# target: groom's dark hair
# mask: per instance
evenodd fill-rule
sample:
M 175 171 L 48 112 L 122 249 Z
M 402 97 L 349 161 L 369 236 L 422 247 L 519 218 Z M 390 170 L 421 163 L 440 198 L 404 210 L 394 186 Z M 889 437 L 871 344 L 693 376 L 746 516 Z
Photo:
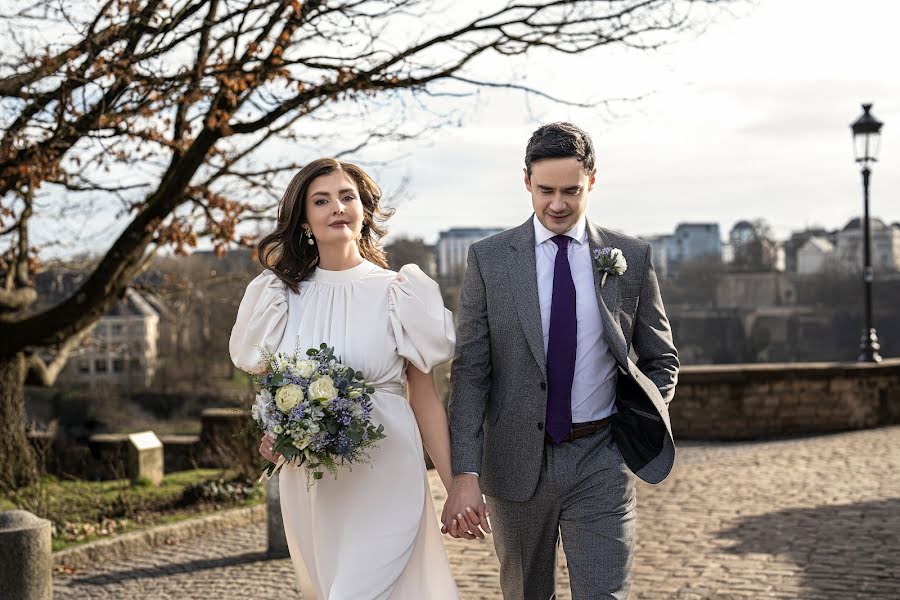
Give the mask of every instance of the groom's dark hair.
M 580 161 L 585 172 L 590 173 L 594 170 L 595 159 L 594 146 L 589 134 L 580 128 L 568 122 L 557 122 L 541 126 L 533 133 L 526 148 L 525 163 L 528 174 L 531 175 L 533 162 L 549 158 L 563 158 L 574 157 Z

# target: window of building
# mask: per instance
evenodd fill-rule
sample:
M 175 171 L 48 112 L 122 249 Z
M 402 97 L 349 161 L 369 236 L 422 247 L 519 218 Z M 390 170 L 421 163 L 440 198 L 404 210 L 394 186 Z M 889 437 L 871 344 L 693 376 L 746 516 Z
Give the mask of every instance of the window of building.
M 136 358 L 132 358 L 129 362 L 129 368 L 131 372 L 137 372 L 141 370 L 141 365 L 140 360 Z
M 122 334 L 123 329 L 123 325 L 120 323 L 114 323 L 112 324 L 111 325 L 111 335 L 116 336 L 118 336 Z
M 77 362 L 77 368 L 80 373 L 90 373 L 90 362 L 85 359 L 79 359 Z
M 94 368 L 95 372 L 100 373 L 104 373 L 108 371 L 108 366 L 107 359 L 103 358 L 99 358 L 94 360 Z
M 112 360 L 112 369 L 114 373 L 120 373 L 124 371 L 125 362 L 124 359 L 117 358 Z

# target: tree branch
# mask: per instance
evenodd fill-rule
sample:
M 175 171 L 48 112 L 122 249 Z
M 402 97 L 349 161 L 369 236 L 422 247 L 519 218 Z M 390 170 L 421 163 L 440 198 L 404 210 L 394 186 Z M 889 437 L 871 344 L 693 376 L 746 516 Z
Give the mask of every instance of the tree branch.
M 91 328 L 88 327 L 71 336 L 61 344 L 50 363 L 46 363 L 37 353 L 30 353 L 26 359 L 26 377 L 25 384 L 30 385 L 37 385 L 45 387 L 49 387 L 54 384 L 59 374 L 64 367 L 72 351 L 79 345 Z

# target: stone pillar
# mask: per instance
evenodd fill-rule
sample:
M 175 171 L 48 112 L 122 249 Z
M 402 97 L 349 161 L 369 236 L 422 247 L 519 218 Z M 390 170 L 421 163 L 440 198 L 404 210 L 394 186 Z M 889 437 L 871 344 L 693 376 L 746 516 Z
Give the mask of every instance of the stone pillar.
M 286 539 L 280 504 L 279 477 L 281 473 L 276 473 L 273 477 L 269 478 L 266 484 L 267 508 L 267 555 L 271 558 L 284 558 L 289 556 L 289 552 Z
M 127 475 L 134 484 L 144 479 L 157 486 L 162 483 L 164 472 L 164 455 L 162 443 L 153 431 L 129 434 L 128 458 L 127 463 Z
M 246 436 L 241 432 L 252 423 L 249 412 L 243 409 L 225 408 L 203 409 L 201 416 L 201 429 L 199 445 L 199 465 L 208 468 L 231 468 L 241 472 L 258 474 L 259 456 L 257 452 L 260 436 L 255 433 Z
M 104 433 L 91 435 L 88 440 L 91 460 L 85 462 L 85 467 L 79 471 L 68 473 L 86 479 L 120 479 L 128 477 L 127 468 L 129 439 L 126 433 Z
M 0 512 L 0 583 L 0 598 L 7 600 L 51 600 L 52 593 L 51 522 L 23 510 Z

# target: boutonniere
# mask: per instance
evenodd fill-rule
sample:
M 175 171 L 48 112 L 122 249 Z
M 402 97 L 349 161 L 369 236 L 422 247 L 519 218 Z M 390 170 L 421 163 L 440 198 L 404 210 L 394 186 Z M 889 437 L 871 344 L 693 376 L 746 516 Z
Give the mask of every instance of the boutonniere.
M 602 289 L 609 274 L 617 275 L 621 275 L 625 273 L 627 269 L 627 263 L 625 258 L 620 249 L 611 247 L 603 247 L 605 248 L 593 250 L 594 260 L 596 264 L 595 271 L 603 273 L 601 284 Z

